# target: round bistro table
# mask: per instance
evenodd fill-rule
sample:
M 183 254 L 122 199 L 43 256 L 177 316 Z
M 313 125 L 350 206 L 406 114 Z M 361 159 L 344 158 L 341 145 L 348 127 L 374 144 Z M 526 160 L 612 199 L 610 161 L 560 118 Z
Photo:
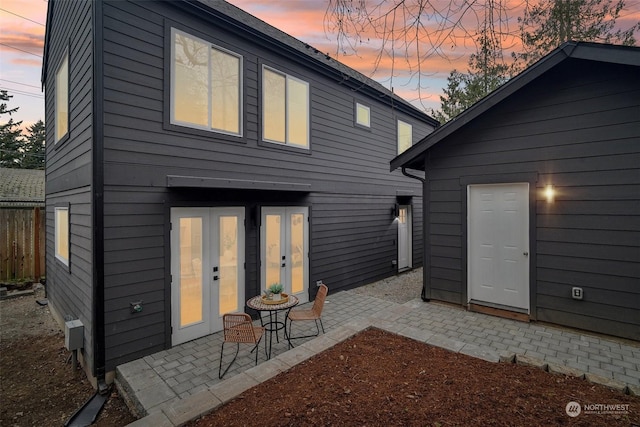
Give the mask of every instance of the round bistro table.
M 261 324 L 269 334 L 268 338 L 269 342 L 268 358 L 270 359 L 272 347 L 273 334 L 275 334 L 277 342 L 279 343 L 278 330 L 284 330 L 284 338 L 287 339 L 286 320 L 290 310 L 299 303 L 299 299 L 293 295 L 288 295 L 287 301 L 278 304 L 270 303 L 265 303 L 261 295 L 258 295 L 248 300 L 246 304 L 248 307 L 259 312 Z M 285 317 L 283 321 L 278 321 L 278 312 L 286 311 Z M 262 315 L 263 311 L 268 313 L 268 321 L 266 322 Z

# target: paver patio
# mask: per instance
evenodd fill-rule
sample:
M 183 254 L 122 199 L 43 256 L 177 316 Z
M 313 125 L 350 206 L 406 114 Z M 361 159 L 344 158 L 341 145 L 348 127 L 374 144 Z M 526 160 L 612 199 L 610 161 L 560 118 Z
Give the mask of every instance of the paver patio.
M 231 399 L 246 389 L 279 373 L 369 326 L 373 326 L 454 351 L 493 361 L 512 359 L 517 354 L 519 362 L 543 366 L 548 365 L 549 370 L 586 374 L 591 380 L 640 395 L 640 344 L 537 323 L 527 323 L 470 312 L 454 306 L 416 299 L 400 304 L 350 291 L 329 294 L 323 313 L 323 321 L 326 334 L 315 339 L 296 340 L 296 348 L 288 351 L 288 344 L 280 334 L 280 343 L 274 343 L 272 360 L 266 361 L 263 342 L 261 343 L 258 367 L 254 368 L 254 355 L 249 352 L 251 346 L 245 346 L 222 382 L 217 378 L 222 333 L 213 334 L 117 367 L 116 382 L 125 396 L 133 405 L 139 417 L 147 416 L 134 424 L 141 425 L 177 425 Z M 293 334 L 306 334 L 316 332 L 312 321 L 304 328 L 296 326 Z M 229 345 L 228 361 L 233 356 Z

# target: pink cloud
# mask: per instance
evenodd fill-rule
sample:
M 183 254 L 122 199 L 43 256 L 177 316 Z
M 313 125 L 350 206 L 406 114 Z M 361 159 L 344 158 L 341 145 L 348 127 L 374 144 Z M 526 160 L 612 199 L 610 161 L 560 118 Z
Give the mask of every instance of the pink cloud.
M 38 56 L 42 56 L 43 50 L 45 27 L 37 23 L 45 24 L 47 3 L 41 2 L 18 0 L 4 0 L 2 6 L 4 10 L 0 11 L 0 26 L 2 30 L 0 37 L 0 50 L 3 55 L 3 61 L 4 65 L 40 66 L 40 61 L 26 51 Z
M 15 65 L 21 66 L 32 67 L 40 68 L 42 65 L 42 60 L 35 57 L 29 57 L 29 58 L 25 56 L 23 56 L 17 57 L 11 60 L 11 63 Z

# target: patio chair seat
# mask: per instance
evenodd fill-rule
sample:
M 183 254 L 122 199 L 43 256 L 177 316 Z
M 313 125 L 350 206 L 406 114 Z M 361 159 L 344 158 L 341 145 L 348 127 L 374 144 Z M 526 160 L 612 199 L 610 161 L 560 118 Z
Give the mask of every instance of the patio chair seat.
M 287 337 L 290 349 L 293 345 L 290 340 L 297 339 L 319 336 L 321 328 L 323 334 L 325 333 L 322 321 L 322 313 L 327 294 L 328 294 L 328 286 L 321 284 L 315 298 L 314 303 L 311 309 L 295 310 L 290 311 L 287 317 L 289 324 Z M 317 331 L 316 334 L 300 336 L 291 336 L 291 331 L 293 322 L 302 321 L 311 321 L 314 320 Z
M 257 366 L 258 358 L 258 353 L 257 349 L 262 338 L 265 332 L 265 327 L 254 326 L 250 316 L 245 313 L 229 313 L 223 315 L 224 337 L 221 349 L 219 368 L 219 379 L 222 379 L 236 359 L 239 352 L 239 348 L 240 344 L 255 344 L 251 352 L 256 351 L 256 356 L 255 363 Z M 232 360 L 222 373 L 222 365 L 224 353 L 224 347 L 225 343 L 237 343 L 236 352 Z M 265 341 L 265 355 L 266 353 L 266 339 Z

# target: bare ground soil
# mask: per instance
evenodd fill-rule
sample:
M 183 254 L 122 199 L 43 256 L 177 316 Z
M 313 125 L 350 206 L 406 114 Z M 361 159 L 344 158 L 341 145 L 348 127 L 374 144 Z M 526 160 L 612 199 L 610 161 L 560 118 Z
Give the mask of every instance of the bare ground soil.
M 70 361 L 71 354 L 64 346 L 64 334 L 53 319 L 48 307 L 37 305 L 36 300 L 44 298 L 44 292 L 41 287 L 32 295 L 0 301 L 0 426 L 61 426 L 95 393 L 82 370 L 73 371 Z M 102 427 L 119 427 L 136 420 L 114 390 L 94 425 Z
M 189 425 L 193 427 L 219 426 L 483 426 L 625 426 L 640 425 L 640 399 L 578 378 L 548 373 L 537 368 L 507 363 L 492 363 L 429 345 L 376 329 L 369 329 L 245 392 L 235 399 Z M 627 409 L 615 414 L 599 414 L 585 413 L 589 404 L 614 404 Z M 569 402 L 579 402 L 584 410 L 578 417 L 567 416 L 566 407 Z
M 358 335 L 252 389 L 190 426 L 447 426 L 451 425 L 518 426 L 567 425 L 572 426 L 640 426 L 640 398 L 629 396 L 576 378 L 550 374 L 534 368 L 510 364 L 494 364 L 373 329 Z M 33 295 L 0 302 L 0 426 L 61 426 L 94 392 L 81 370 L 72 373 L 69 353 L 64 347 L 64 337 L 46 306 L 39 306 L 35 301 L 44 297 L 42 289 Z M 103 427 L 123 426 L 135 420 L 115 391 L 105 406 L 95 425 Z M 564 409 L 571 400 L 584 405 L 593 404 L 628 405 L 624 414 L 584 414 L 571 419 Z M 419 273 L 397 276 L 401 283 L 392 293 L 397 297 L 404 292 L 402 303 L 419 295 Z M 394 284 L 385 282 L 359 288 L 355 291 L 389 299 L 389 286 Z

